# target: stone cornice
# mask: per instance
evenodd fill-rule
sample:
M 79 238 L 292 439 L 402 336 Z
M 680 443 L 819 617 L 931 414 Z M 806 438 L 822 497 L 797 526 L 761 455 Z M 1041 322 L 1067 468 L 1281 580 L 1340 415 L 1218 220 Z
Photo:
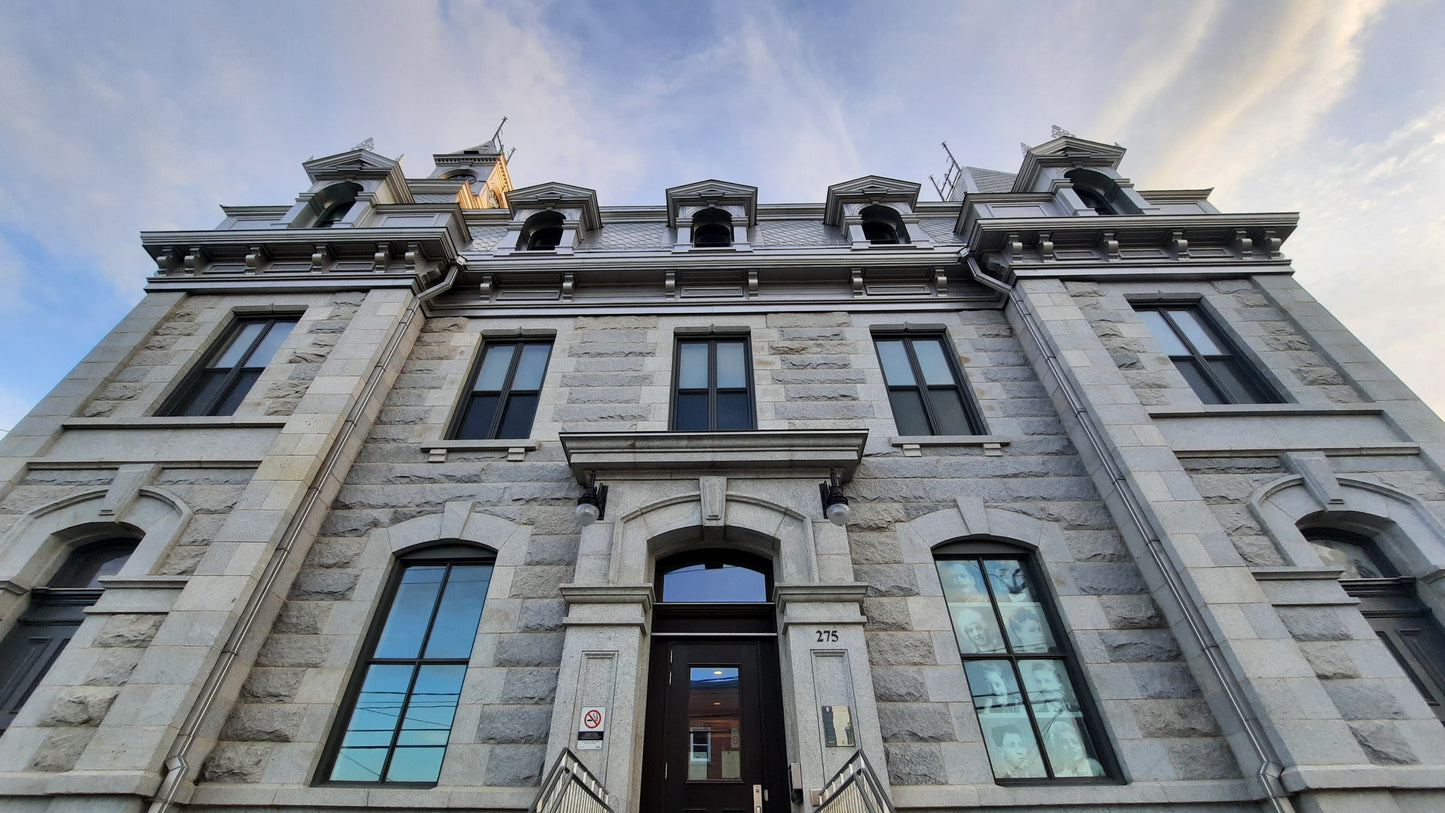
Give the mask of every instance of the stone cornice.
M 748 431 L 688 432 L 680 431 L 628 432 L 563 432 L 558 436 L 570 466 L 579 483 L 586 482 L 588 473 L 593 471 L 600 477 L 634 471 L 674 470 L 755 472 L 761 469 L 816 473 L 836 469 L 844 480 L 850 479 L 861 459 L 868 432 L 863 430 L 754 430 Z

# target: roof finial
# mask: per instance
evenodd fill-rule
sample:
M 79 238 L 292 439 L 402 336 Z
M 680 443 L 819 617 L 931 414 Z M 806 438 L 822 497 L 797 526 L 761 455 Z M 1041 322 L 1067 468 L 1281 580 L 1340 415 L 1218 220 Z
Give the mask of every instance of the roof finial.
M 355 150 L 363 150 L 372 151 L 375 147 L 375 143 L 373 138 L 369 137 L 352 148 Z
M 1074 137 L 1073 133 L 1056 124 L 1051 126 L 1051 138 L 1070 137 Z

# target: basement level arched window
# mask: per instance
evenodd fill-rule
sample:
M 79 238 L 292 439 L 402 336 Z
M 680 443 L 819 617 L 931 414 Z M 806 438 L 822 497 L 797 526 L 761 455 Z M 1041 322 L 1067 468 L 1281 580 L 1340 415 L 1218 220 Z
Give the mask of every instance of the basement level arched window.
M 729 247 L 732 242 L 732 218 L 728 212 L 715 208 L 709 208 L 698 212 L 692 219 L 692 242 L 694 247 Z
M 874 204 L 864 208 L 860 212 L 863 233 L 868 242 L 875 245 L 891 245 L 908 243 L 907 231 L 897 210 L 887 206 Z
M 534 214 L 525 221 L 519 241 L 519 248 L 526 251 L 553 251 L 560 245 L 563 235 L 564 218 L 560 213 L 548 211 Z

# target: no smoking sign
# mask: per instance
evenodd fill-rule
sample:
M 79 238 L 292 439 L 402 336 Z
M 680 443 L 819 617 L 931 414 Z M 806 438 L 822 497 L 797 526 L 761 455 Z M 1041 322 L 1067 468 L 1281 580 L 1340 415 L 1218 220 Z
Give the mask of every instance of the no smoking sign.
M 577 749 L 582 750 L 594 750 L 601 749 L 605 732 L 606 712 L 605 707 L 583 707 L 581 711 L 577 741 Z

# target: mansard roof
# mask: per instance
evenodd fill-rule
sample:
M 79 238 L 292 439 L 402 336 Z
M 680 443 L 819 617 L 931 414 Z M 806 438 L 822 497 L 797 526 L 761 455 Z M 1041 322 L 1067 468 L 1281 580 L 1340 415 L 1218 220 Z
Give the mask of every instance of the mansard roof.
M 917 183 L 875 175 L 868 175 L 829 186 L 826 194 L 824 222 L 829 225 L 838 226 L 842 224 L 842 207 L 844 202 L 865 200 L 872 202 L 905 202 L 911 208 L 916 206 L 921 185 Z
M 1124 147 L 1095 142 L 1073 136 L 1063 136 L 1028 149 L 1011 191 L 1016 192 L 1031 191 L 1040 170 L 1046 167 L 1102 167 L 1117 169 L 1126 151 Z
M 582 208 L 581 223 L 585 230 L 599 229 L 602 225 L 596 190 L 553 181 L 515 189 L 507 193 L 507 202 L 514 215 L 520 209 L 554 207 Z
M 757 187 L 713 179 L 709 179 L 679 186 L 668 188 L 666 194 L 669 226 L 676 227 L 679 209 L 685 202 L 689 203 L 706 202 L 712 205 L 729 204 L 743 206 L 749 226 L 756 225 Z

